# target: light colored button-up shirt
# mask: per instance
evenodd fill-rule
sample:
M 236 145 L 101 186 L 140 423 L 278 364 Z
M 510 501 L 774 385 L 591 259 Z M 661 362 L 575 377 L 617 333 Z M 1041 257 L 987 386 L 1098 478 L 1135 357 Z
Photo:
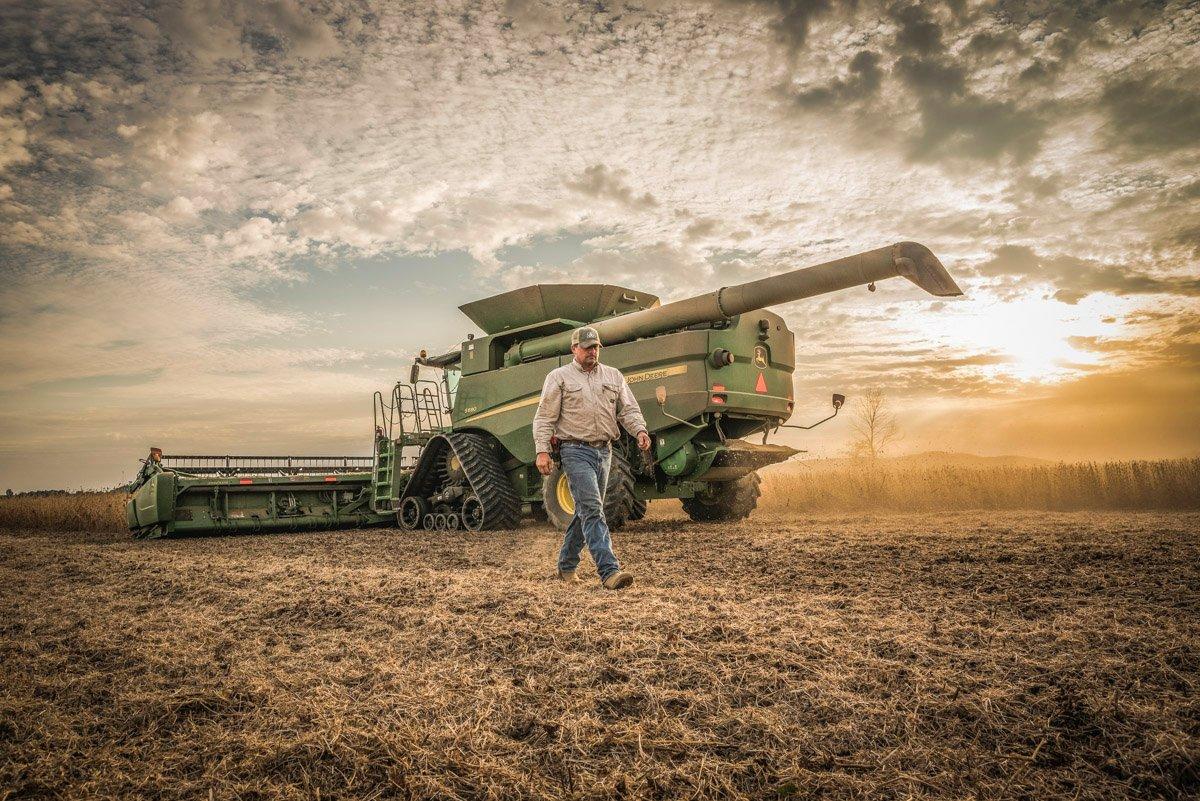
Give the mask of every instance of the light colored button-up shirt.
M 585 370 L 573 359 L 568 363 L 550 372 L 545 379 L 538 408 L 533 421 L 535 452 L 549 452 L 551 437 L 584 441 L 615 440 L 621 435 L 618 423 L 632 436 L 648 429 L 639 406 L 621 372 L 613 367 L 599 363 L 590 371 Z

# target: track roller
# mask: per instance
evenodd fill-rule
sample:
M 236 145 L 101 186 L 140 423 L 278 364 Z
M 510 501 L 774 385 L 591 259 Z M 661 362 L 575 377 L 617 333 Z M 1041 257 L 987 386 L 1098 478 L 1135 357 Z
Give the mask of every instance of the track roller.
M 409 530 L 415 530 L 422 527 L 425 515 L 429 512 L 428 505 L 424 499 L 417 496 L 409 496 L 402 501 L 397 512 L 397 522 L 402 529 Z

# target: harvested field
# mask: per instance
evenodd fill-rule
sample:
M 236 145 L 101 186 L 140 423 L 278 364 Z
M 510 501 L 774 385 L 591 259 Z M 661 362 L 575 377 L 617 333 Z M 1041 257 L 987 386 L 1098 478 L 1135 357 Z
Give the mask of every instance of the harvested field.
M 371 531 L 133 542 L 123 534 L 0 532 L 3 694 L 0 704 L 0 797 L 325 798 L 1186 798 L 1200 791 L 1200 514 L 975 512 L 932 514 L 762 516 L 740 526 L 684 526 L 673 506 L 617 535 L 617 550 L 640 583 L 622 594 L 552 580 L 557 534 L 537 527 L 491 535 Z

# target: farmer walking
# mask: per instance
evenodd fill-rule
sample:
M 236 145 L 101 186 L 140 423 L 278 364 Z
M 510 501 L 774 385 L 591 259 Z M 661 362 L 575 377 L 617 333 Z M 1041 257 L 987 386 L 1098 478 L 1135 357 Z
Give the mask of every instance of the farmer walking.
M 545 476 L 552 470 L 552 438 L 558 442 L 562 470 L 567 478 L 576 509 L 566 530 L 558 561 L 558 577 L 565 582 L 575 582 L 581 551 L 585 542 L 596 565 L 602 585 L 607 589 L 618 590 L 632 585 L 634 577 L 621 569 L 612 547 L 610 533 L 604 514 L 604 498 L 610 466 L 612 443 L 620 438 L 620 427 L 636 438 L 640 450 L 649 451 L 651 442 L 641 410 L 624 377 L 616 368 L 600 364 L 599 352 L 601 345 L 598 333 L 593 327 L 581 327 L 572 332 L 571 347 L 574 360 L 550 372 L 546 378 L 533 424 L 537 469 Z

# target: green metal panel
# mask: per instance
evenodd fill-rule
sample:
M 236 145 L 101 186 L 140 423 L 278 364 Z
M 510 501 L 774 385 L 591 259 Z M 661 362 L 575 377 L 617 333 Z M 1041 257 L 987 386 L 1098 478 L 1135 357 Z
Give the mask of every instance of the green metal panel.
M 460 311 L 489 335 L 557 318 L 565 318 L 587 322 L 620 313 L 657 307 L 660 299 L 651 294 L 613 285 L 575 284 L 543 284 L 521 288 L 460 306 Z
M 509 452 L 525 463 L 532 463 L 534 457 L 531 425 L 546 375 L 566 359 L 553 358 L 472 375 L 464 375 L 460 382 L 453 417 L 454 429 L 459 430 L 481 430 L 493 434 Z
M 160 473 L 150 477 L 132 496 L 127 503 L 127 517 L 131 528 L 143 528 L 168 524 L 173 519 L 176 479 L 172 474 Z
M 464 374 L 472 374 L 503 368 L 505 364 L 505 352 L 516 343 L 555 333 L 568 332 L 583 324 L 576 319 L 554 318 L 494 334 L 465 341 L 461 346 L 461 363 Z
M 332 476 L 192 476 L 160 471 L 150 477 L 139 487 L 131 501 L 130 526 L 138 536 L 150 538 L 176 534 L 332 529 L 354 526 L 377 525 L 395 520 L 391 513 L 377 514 L 370 509 L 372 473 L 349 473 Z
M 660 466 L 667 475 L 674 476 L 684 475 L 695 469 L 697 458 L 696 447 L 690 442 L 685 442 L 683 446 L 675 450 L 666 456 L 660 459 Z
M 786 418 L 790 416 L 794 402 L 792 375 L 794 368 L 794 337 L 777 315 L 763 311 L 740 316 L 735 327 L 711 332 L 710 349 L 726 348 L 736 356 L 733 364 L 718 369 L 708 362 L 708 389 L 718 384 L 725 387 L 725 413 L 766 414 Z M 766 339 L 761 337 L 760 319 L 767 322 Z

